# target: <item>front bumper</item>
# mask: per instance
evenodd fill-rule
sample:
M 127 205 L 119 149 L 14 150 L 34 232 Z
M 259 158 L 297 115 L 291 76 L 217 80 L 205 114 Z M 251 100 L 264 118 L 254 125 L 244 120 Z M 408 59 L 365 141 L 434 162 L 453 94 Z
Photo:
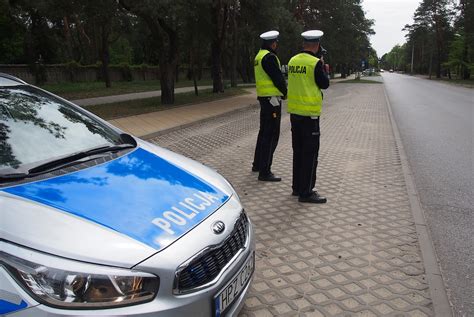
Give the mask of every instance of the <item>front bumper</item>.
M 170 247 L 134 267 L 138 270 L 157 274 L 160 278 L 160 288 L 156 297 L 153 301 L 142 304 L 111 309 L 95 310 L 67 310 L 54 308 L 38 303 L 27 294 L 16 282 L 4 268 L 0 267 L 0 291 L 5 290 L 12 294 L 17 294 L 21 301 L 16 301 L 19 306 L 22 302 L 28 306 L 13 312 L 7 316 L 26 316 L 30 317 L 57 316 L 159 316 L 215 316 L 214 298 L 239 271 L 251 254 L 255 253 L 255 238 L 252 224 L 249 219 L 248 234 L 248 239 L 242 252 L 238 253 L 232 261 L 219 276 L 215 283 L 205 288 L 195 292 L 182 295 L 173 295 L 174 274 L 177 267 L 190 257 L 189 250 L 197 250 L 202 249 L 200 244 L 214 239 L 211 243 L 217 244 L 221 241 L 216 239 L 216 235 L 209 230 L 209 226 L 217 219 L 225 220 L 226 225 L 235 222 L 236 213 L 227 211 L 229 215 L 225 216 L 218 212 L 204 221 L 200 226 L 207 230 L 193 230 L 183 239 L 178 240 Z M 251 282 L 251 278 L 240 294 L 225 311 L 225 316 L 236 316 L 243 305 Z M 218 239 L 225 238 L 228 232 L 224 235 Z M 234 205 L 231 200 L 230 205 Z

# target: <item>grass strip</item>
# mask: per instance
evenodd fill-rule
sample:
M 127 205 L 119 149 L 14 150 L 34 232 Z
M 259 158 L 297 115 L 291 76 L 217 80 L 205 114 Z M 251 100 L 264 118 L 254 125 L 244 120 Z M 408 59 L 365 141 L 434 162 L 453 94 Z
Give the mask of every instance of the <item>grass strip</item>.
M 175 94 L 175 103 L 172 105 L 161 105 L 161 97 L 156 97 L 144 99 L 133 100 L 115 103 L 96 105 L 84 106 L 84 109 L 88 110 L 102 118 L 108 120 L 123 117 L 148 113 L 152 112 L 165 110 L 190 104 L 195 104 L 213 101 L 250 93 L 242 88 L 237 87 L 226 89 L 224 93 L 213 93 L 211 89 L 199 91 L 199 95 L 197 96 L 192 92 Z
M 438 81 L 454 85 L 461 86 L 468 88 L 474 88 L 474 78 L 465 80 L 463 79 L 451 79 L 443 77 L 444 78 L 437 78 L 434 76 L 433 75 L 432 80 Z
M 72 100 L 99 97 L 124 94 L 159 90 L 161 89 L 159 80 L 151 80 L 147 81 L 114 82 L 110 88 L 106 88 L 104 82 L 87 82 L 65 83 L 47 84 L 40 87 L 69 100 Z M 180 81 L 175 84 L 175 88 L 186 87 L 193 87 L 194 85 L 192 81 Z M 202 80 L 198 82 L 198 86 L 212 85 L 212 80 Z

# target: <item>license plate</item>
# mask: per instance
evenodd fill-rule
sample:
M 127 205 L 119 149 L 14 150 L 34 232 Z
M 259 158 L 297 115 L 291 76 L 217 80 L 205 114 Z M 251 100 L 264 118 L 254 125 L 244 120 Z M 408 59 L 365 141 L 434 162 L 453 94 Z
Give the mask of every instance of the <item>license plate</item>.
M 232 279 L 218 294 L 214 299 L 216 316 L 217 317 L 221 316 L 222 312 L 224 312 L 240 294 L 243 290 L 252 276 L 254 269 L 254 254 L 252 253 L 246 261 L 242 268 L 240 270 Z

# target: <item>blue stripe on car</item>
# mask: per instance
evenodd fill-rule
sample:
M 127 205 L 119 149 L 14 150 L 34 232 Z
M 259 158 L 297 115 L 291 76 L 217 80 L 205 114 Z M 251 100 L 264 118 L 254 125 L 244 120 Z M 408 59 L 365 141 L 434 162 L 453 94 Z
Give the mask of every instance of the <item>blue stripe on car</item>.
M 165 248 L 205 219 L 219 208 L 230 197 L 216 187 L 146 150 L 140 148 L 112 161 L 73 173 L 41 181 L 29 183 L 3 189 L 3 191 L 53 207 L 110 228 L 144 243 L 158 250 Z
M 22 300 L 19 304 L 0 299 L 0 314 L 6 314 L 11 313 L 16 311 L 21 310 L 27 307 L 29 305 L 24 301 Z

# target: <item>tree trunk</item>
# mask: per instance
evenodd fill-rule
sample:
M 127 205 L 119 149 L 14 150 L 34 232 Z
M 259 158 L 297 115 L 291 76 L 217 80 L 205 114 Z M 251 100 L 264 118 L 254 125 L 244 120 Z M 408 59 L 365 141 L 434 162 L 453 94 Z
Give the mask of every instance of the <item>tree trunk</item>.
M 241 61 L 242 67 L 241 65 L 242 73 L 242 78 L 245 83 L 249 83 L 254 81 L 254 75 L 253 62 L 251 59 L 248 48 L 244 48 L 246 49 L 242 52 L 242 57 Z
M 234 50 L 231 62 L 231 87 L 237 87 L 237 70 L 236 72 L 237 66 L 237 55 L 235 51 L 236 50 Z
M 100 57 L 102 64 L 102 74 L 106 87 L 106 88 L 110 88 L 111 84 L 109 68 L 110 57 L 109 50 L 109 33 L 106 28 L 106 26 L 102 25 L 100 29 L 101 32 L 99 33 L 100 39 Z
M 344 63 L 341 65 L 341 78 L 343 78 L 343 79 L 347 77 L 346 74 L 346 67 Z
M 469 68 L 464 65 L 462 65 L 461 68 L 462 75 L 462 79 L 467 80 L 470 78 L 470 72 Z M 463 61 L 467 61 L 468 59 L 468 51 L 467 38 L 465 38 L 464 41 L 463 60 Z
M 153 10 L 144 9 L 137 5 L 138 2 L 130 2 L 123 0 L 117 1 L 128 11 L 132 12 L 144 20 L 144 21 L 152 32 L 152 37 L 157 45 L 155 46 L 162 48 L 159 59 L 160 61 L 160 75 L 161 97 L 161 104 L 174 104 L 174 87 L 176 76 L 176 68 L 178 61 L 178 36 L 176 27 L 172 24 L 168 24 L 164 18 L 158 14 L 154 14 Z M 167 37 L 169 43 L 165 46 L 165 37 Z
M 195 95 L 198 96 L 198 89 L 196 77 L 196 70 L 194 53 L 194 49 L 192 47 L 189 51 L 189 79 L 192 79 L 194 87 Z
M 102 72 L 104 79 L 106 87 L 106 88 L 110 88 L 111 86 L 110 74 L 109 67 L 109 52 L 108 45 L 104 47 L 103 47 L 101 51 L 102 51 L 101 55 L 102 67 Z
M 176 66 L 172 64 L 171 65 L 165 62 L 160 62 L 160 75 L 161 97 L 161 102 L 163 105 L 174 104 L 174 90 Z
M 441 53 L 438 48 L 437 57 L 438 57 L 437 59 L 436 72 L 436 76 L 437 78 L 441 78 Z
M 174 93 L 174 89 L 175 79 L 177 78 L 178 52 L 178 41 L 177 32 L 169 27 L 161 23 L 162 28 L 164 29 L 168 36 L 169 42 L 168 52 L 160 57 L 161 87 L 162 94 L 161 99 L 162 104 L 173 104 L 175 99 Z
M 237 44 L 237 21 L 236 14 L 237 16 L 236 8 L 234 8 L 232 12 L 232 47 L 234 48 L 231 53 L 232 54 L 231 59 L 231 70 L 230 74 L 231 80 L 231 87 L 237 87 L 237 71 L 236 73 L 237 65 L 237 52 L 236 48 L 238 47 Z
M 419 70 L 418 72 L 421 74 L 423 74 L 426 68 L 424 66 L 424 41 L 422 41 L 421 52 L 421 60 Z
M 248 71 L 248 64 L 246 59 L 244 58 L 242 58 L 239 64 L 238 71 L 239 74 L 241 78 L 244 83 L 249 83 L 251 82 L 251 78 Z
M 219 44 L 214 42 L 212 45 L 212 68 L 213 88 L 213 92 L 216 93 L 224 92 L 223 78 L 222 69 L 222 50 Z
M 79 48 L 81 52 L 82 62 L 88 64 L 97 61 L 96 57 L 97 51 L 96 49 L 91 47 L 91 40 L 85 31 L 83 25 L 81 21 L 77 15 L 74 16 L 74 17 L 76 29 L 78 33 Z M 94 24 L 94 30 L 96 29 Z
M 247 67 L 248 73 L 250 80 L 250 82 L 256 82 L 255 71 L 254 62 L 254 58 L 253 54 L 248 51 L 248 60 Z
M 442 47 L 443 45 L 441 36 L 441 32 L 439 28 L 439 23 L 437 20 L 436 25 L 436 34 L 437 54 L 437 61 L 436 76 L 437 78 L 441 78 L 441 69 Z
M 163 49 L 160 53 L 159 61 L 160 73 L 161 99 L 162 105 L 173 104 L 175 100 L 174 92 L 175 82 L 177 74 L 178 56 L 178 38 L 176 30 L 167 24 L 164 20 L 157 18 L 158 24 L 154 20 L 147 16 L 145 16 L 145 22 L 149 25 L 151 29 L 156 30 L 155 38 L 158 44 L 163 47 L 164 43 L 161 30 L 162 29 L 168 38 L 169 43 L 167 49 Z
M 105 84 L 106 88 L 110 88 L 111 86 L 110 74 L 109 69 L 108 53 L 107 52 L 103 52 L 101 55 L 102 59 L 102 71 L 103 77 Z
M 194 69 L 193 70 L 193 74 L 192 72 L 193 77 L 193 81 L 194 87 L 195 95 L 198 96 L 198 89 L 196 77 Z
M 432 66 L 433 52 L 431 48 L 430 56 L 429 71 L 429 79 L 431 79 L 432 75 Z
M 212 67 L 211 71 L 213 80 L 213 92 L 216 93 L 220 92 L 224 92 L 223 78 L 222 67 L 222 58 L 226 28 L 228 17 L 229 9 L 223 0 L 213 0 L 211 7 L 213 30 L 212 42 L 211 47 Z
M 65 16 L 63 18 L 63 26 L 64 36 L 66 41 L 67 53 L 69 61 L 74 59 L 73 52 L 73 46 L 70 28 L 69 27 L 69 23 L 68 18 L 69 17 Z

